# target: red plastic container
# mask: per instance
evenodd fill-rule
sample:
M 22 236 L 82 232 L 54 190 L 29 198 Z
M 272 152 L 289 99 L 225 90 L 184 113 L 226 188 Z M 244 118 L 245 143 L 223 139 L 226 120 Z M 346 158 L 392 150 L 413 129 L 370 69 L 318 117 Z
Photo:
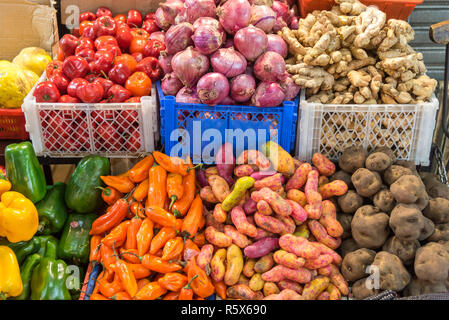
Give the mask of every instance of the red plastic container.
M 10 109 L 0 108 L 0 139 L 4 140 L 9 139 L 26 140 L 30 137 L 28 133 L 25 129 L 25 118 L 24 114 L 20 108 L 16 109 Z
M 397 19 L 406 20 L 410 15 L 416 6 L 416 5 L 420 4 L 425 0 L 385 0 L 387 1 L 379 0 L 360 0 L 363 4 L 368 5 L 374 5 L 386 13 L 388 19 Z M 307 16 L 307 14 L 312 12 L 315 10 L 329 10 L 336 3 L 332 0 L 298 0 L 298 3 L 301 17 L 303 18 Z

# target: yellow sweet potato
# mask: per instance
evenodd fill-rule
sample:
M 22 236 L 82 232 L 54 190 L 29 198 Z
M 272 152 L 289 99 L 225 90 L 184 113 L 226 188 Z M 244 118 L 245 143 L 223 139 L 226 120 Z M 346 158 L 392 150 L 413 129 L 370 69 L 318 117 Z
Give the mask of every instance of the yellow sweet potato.
M 269 270 L 273 267 L 274 263 L 273 254 L 271 253 L 260 258 L 255 264 L 253 268 L 255 272 L 259 273 L 263 273 Z
M 205 231 L 205 236 L 207 241 L 215 246 L 220 247 L 228 247 L 232 245 L 232 240 L 230 237 L 223 233 L 217 230 L 216 228 L 212 226 L 208 226 Z
M 276 143 L 272 141 L 269 141 L 262 146 L 262 152 L 266 155 L 273 165 L 274 169 L 279 172 L 288 177 L 293 175 L 295 171 L 295 167 L 293 159 L 291 155 L 280 146 Z
M 302 191 L 295 189 L 291 189 L 287 191 L 287 199 L 293 200 L 294 201 L 301 205 L 303 207 L 307 204 L 307 200 L 305 195 Z
M 327 288 L 330 282 L 329 278 L 325 276 L 318 276 L 313 280 L 305 285 L 303 289 L 302 296 L 305 300 L 313 300 L 317 299 L 320 294 Z
M 226 285 L 231 286 L 237 283 L 241 273 L 242 273 L 244 263 L 243 259 L 243 255 L 241 249 L 233 244 L 228 247 L 226 261 L 227 259 L 226 273 L 225 271 L 224 281 Z
M 251 290 L 256 291 L 262 290 L 265 282 L 262 278 L 260 273 L 256 273 L 250 278 L 248 286 L 249 286 Z
M 212 259 L 210 263 L 211 267 L 211 273 L 210 275 L 212 279 L 216 282 L 220 282 L 224 279 L 225 271 L 226 271 L 225 262 L 227 253 L 226 249 L 222 248 L 217 250 L 212 258 Z
M 239 284 L 228 287 L 226 293 L 229 298 L 233 299 L 250 300 L 254 300 L 256 296 L 253 290 L 252 290 L 246 285 L 242 284 Z
M 255 274 L 254 267 L 257 261 L 258 260 L 250 258 L 248 259 L 247 259 L 244 265 L 242 272 L 245 276 L 249 278 L 253 276 Z

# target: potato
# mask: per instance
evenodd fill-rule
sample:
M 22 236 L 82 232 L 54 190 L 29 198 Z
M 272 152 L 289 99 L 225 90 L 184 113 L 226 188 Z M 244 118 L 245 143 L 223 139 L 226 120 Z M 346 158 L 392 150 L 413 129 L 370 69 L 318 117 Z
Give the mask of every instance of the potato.
M 342 257 L 344 258 L 347 254 L 356 250 L 360 248 L 360 247 L 355 241 L 353 238 L 350 238 L 343 240 L 341 245 L 339 249 Z
M 372 265 L 379 267 L 380 283 L 380 289 L 386 290 L 401 291 L 407 286 L 411 279 L 410 273 L 406 270 L 401 261 L 398 257 L 392 254 L 385 251 L 382 251 L 377 253 L 373 262 Z
M 348 186 L 348 188 L 351 188 L 352 186 L 351 178 L 351 174 L 348 173 L 342 170 L 340 170 L 336 172 L 330 177 L 330 182 L 334 181 L 335 180 L 341 180 L 345 182 Z
M 407 175 L 412 175 L 412 171 L 410 169 L 397 165 L 391 165 L 389 168 L 384 171 L 383 176 L 384 181 L 389 185 L 393 184 L 394 182 L 402 176 Z
M 380 289 L 369 289 L 366 283 L 367 279 L 366 277 L 355 282 L 352 286 L 352 293 L 355 299 L 364 299 L 377 294 L 380 293 Z
M 373 249 L 380 248 L 385 242 L 390 232 L 388 227 L 389 217 L 386 213 L 381 212 L 378 208 L 370 205 L 366 205 L 359 208 L 356 212 L 351 223 L 352 235 L 359 247 Z
M 407 168 L 411 170 L 413 175 L 419 176 L 419 175 L 416 169 L 416 164 L 412 161 L 401 160 L 397 160 L 396 162 L 396 166 L 397 165 Z
M 449 223 L 449 200 L 448 200 L 444 198 L 438 197 L 430 200 L 427 207 L 424 209 L 423 214 L 430 219 L 436 224 L 440 224 Z
M 445 223 L 447 224 L 439 224 L 435 225 L 435 229 L 433 234 L 426 240 L 430 241 L 438 242 L 441 241 L 449 241 L 449 223 Z
M 272 268 L 274 264 L 273 255 L 273 253 L 270 253 L 260 258 L 255 264 L 253 268 L 254 271 L 258 273 L 262 273 L 266 272 Z
M 387 154 L 390 157 L 391 163 L 392 164 L 396 163 L 396 157 L 394 153 L 390 148 L 386 146 L 381 146 L 383 147 L 377 147 L 369 154 L 379 153 L 379 152 Z
M 382 211 L 388 214 L 392 211 L 396 204 L 396 202 L 391 191 L 387 188 L 383 189 L 382 189 L 374 195 L 373 200 L 373 204 L 377 207 Z
M 448 292 L 448 290 L 444 282 L 433 283 L 431 282 L 414 278 L 404 290 L 403 292 L 404 296 L 416 296 L 433 293 L 444 293 Z
M 449 186 L 443 184 L 435 174 L 425 172 L 420 174 L 424 184 L 425 184 L 426 190 L 429 196 L 433 198 L 444 198 L 449 200 Z
M 379 191 L 382 185 L 382 181 L 380 176 L 377 172 L 373 171 L 364 168 L 360 168 L 352 175 L 351 180 L 358 194 L 364 197 L 370 197 Z
M 441 244 L 434 242 L 430 242 L 417 250 L 414 265 L 414 270 L 416 275 L 418 279 L 423 280 L 430 281 L 434 283 L 439 282 L 444 282 L 448 278 L 449 274 L 449 254 L 446 247 Z
M 277 285 L 273 282 L 266 281 L 264 284 L 263 291 L 264 296 L 266 297 L 274 294 L 278 294 L 280 291 Z
M 363 198 L 359 195 L 353 190 L 348 190 L 348 192 L 342 196 L 338 197 L 338 204 L 341 210 L 345 213 L 355 213 L 357 209 L 361 207 L 363 204 Z
M 369 155 L 366 159 L 365 163 L 365 167 L 370 170 L 375 171 L 383 171 L 387 169 L 392 163 L 390 156 L 385 153 L 381 152 L 376 152 L 378 153 L 373 153 Z
M 364 248 L 362 248 L 355 251 L 349 253 L 344 257 L 341 268 L 341 271 L 346 280 L 351 281 L 356 281 L 363 278 L 367 275 L 366 271 L 366 267 L 372 264 L 376 255 L 376 252 L 372 250 Z
M 394 254 L 400 258 L 404 265 L 409 265 L 413 263 L 416 251 L 420 246 L 419 240 L 409 241 L 405 241 L 398 239 L 395 235 L 387 240 L 387 242 L 383 245 L 382 250 Z
M 351 214 L 346 213 L 342 213 L 337 215 L 337 219 L 343 228 L 344 231 L 341 237 L 342 239 L 346 239 L 351 237 L 351 224 L 353 217 Z
M 419 199 L 423 197 L 423 194 L 427 195 L 425 190 L 425 186 L 420 178 L 413 175 L 404 175 L 398 179 L 390 186 L 390 190 L 394 197 L 397 202 L 409 204 L 416 203 Z M 426 208 L 424 206 L 422 209 Z
M 367 154 L 366 150 L 365 150 L 360 146 L 353 146 L 344 150 L 342 154 L 339 159 L 339 167 L 343 170 L 348 173 L 354 173 L 358 169 L 364 167 Z
M 406 241 L 413 241 L 417 240 L 420 236 L 425 224 L 424 217 L 415 204 L 406 204 L 400 203 L 392 210 L 389 222 L 389 224 L 395 235 L 398 239 Z
M 420 241 L 426 240 L 428 238 L 434 233 L 435 229 L 435 225 L 431 220 L 426 217 L 423 216 L 424 224 L 423 228 L 421 229 L 421 233 L 418 239 Z

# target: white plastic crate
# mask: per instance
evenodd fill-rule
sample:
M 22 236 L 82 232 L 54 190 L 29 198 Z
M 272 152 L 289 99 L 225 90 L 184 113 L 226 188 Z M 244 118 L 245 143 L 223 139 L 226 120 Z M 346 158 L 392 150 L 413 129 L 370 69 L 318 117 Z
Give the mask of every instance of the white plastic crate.
M 158 112 L 156 90 L 153 85 L 150 96 L 141 97 L 141 103 L 99 103 L 93 104 L 79 103 L 75 104 L 67 103 L 37 103 L 33 95 L 34 87 L 24 100 L 22 107 L 26 120 L 26 129 L 29 133 L 37 156 L 62 157 L 81 157 L 91 154 L 100 155 L 113 158 L 128 158 L 137 157 L 145 153 L 152 152 L 160 139 L 158 125 Z M 38 82 L 46 80 L 45 71 Z
M 378 105 L 332 104 L 308 103 L 305 98 L 305 90 L 302 90 L 299 107 L 300 118 L 297 127 L 296 154 L 300 160 L 310 160 L 315 152 L 320 152 L 332 160 L 337 160 L 345 148 L 354 145 L 360 145 L 369 151 L 379 146 L 387 146 L 395 152 L 398 160 L 406 160 L 413 161 L 418 165 L 428 165 L 437 111 L 439 107 L 439 101 L 434 94 L 429 102 L 415 105 L 407 104 Z

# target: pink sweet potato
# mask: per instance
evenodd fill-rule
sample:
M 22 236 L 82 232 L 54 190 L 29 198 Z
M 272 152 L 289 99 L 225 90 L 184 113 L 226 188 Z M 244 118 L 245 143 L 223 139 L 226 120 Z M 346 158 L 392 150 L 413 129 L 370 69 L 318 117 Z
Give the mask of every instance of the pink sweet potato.
M 318 191 L 321 195 L 323 200 L 326 199 L 330 198 L 334 196 L 341 196 L 345 194 L 347 192 L 348 188 L 347 184 L 344 181 L 340 180 L 335 180 L 331 182 L 323 185 L 319 187 Z
M 252 224 L 248 222 L 245 212 L 244 212 L 242 207 L 238 206 L 237 206 L 232 209 L 231 214 L 232 221 L 235 226 L 239 232 L 240 232 L 251 237 L 253 237 L 257 236 L 257 231 L 256 227 Z
M 205 170 L 201 169 L 196 172 L 196 174 L 197 180 L 200 185 L 202 188 L 208 186 L 209 186 L 206 175 Z
M 269 203 L 273 211 L 282 216 L 289 216 L 291 213 L 291 208 L 288 202 L 277 193 L 270 189 L 265 187 L 260 190 L 252 192 L 251 197 L 253 200 L 257 202 L 261 200 L 264 200 Z
M 244 150 L 239 156 L 236 161 L 237 164 L 255 164 L 259 169 L 259 171 L 264 171 L 268 170 L 271 166 L 271 163 L 264 154 L 257 150 Z
M 278 264 L 293 269 L 297 269 L 304 266 L 305 262 L 305 259 L 303 258 L 298 257 L 294 254 L 281 249 L 282 250 L 277 250 L 273 255 L 274 261 Z
M 260 228 L 257 228 L 257 236 L 252 239 L 255 241 L 260 240 L 260 239 L 268 237 L 272 237 L 276 236 L 276 234 L 268 231 L 264 229 Z
M 260 180 L 257 180 L 254 185 L 255 190 L 260 190 L 265 187 L 269 188 L 273 190 L 276 190 L 282 187 L 282 175 L 281 173 L 277 173 L 271 176 L 267 177 L 266 177 Z
M 303 300 L 302 296 L 293 290 L 289 289 L 284 289 L 280 293 L 276 294 L 272 294 L 267 296 L 262 300 Z
M 238 166 L 234 168 L 234 175 L 238 177 L 250 176 L 254 171 L 254 169 L 251 165 L 247 164 L 241 164 L 243 165 L 238 165 Z
M 224 228 L 224 233 L 231 238 L 233 243 L 242 249 L 248 246 L 252 243 L 247 237 L 247 236 L 243 234 L 236 229 L 232 226 L 227 224 Z
M 227 216 L 227 212 L 223 210 L 220 203 L 219 203 L 214 206 L 213 216 L 214 218 L 217 222 L 222 223 L 226 222 Z
M 286 185 L 286 191 L 288 191 L 292 189 L 299 189 L 306 183 L 308 176 L 309 172 L 312 170 L 312 166 L 308 163 L 303 163 L 296 169 L 294 174 L 288 181 Z
M 273 233 L 280 233 L 284 231 L 285 230 L 285 226 L 283 222 L 276 218 L 271 216 L 266 216 L 262 215 L 257 212 L 254 214 L 254 218 L 256 225 L 263 229 Z
M 313 300 L 317 299 L 320 294 L 327 288 L 330 282 L 330 278 L 323 276 L 319 276 L 313 280 L 309 283 L 308 283 L 304 286 L 302 295 L 305 300 Z
M 318 258 L 314 259 L 309 259 L 305 261 L 304 267 L 310 269 L 317 269 L 322 268 L 332 263 L 333 259 L 333 258 L 331 255 L 327 254 L 321 254 Z
M 197 265 L 204 270 L 206 270 L 206 268 L 210 263 L 213 255 L 214 247 L 213 245 L 209 244 L 205 244 L 201 249 L 201 250 L 197 257 Z
M 287 234 L 280 237 L 279 242 L 280 247 L 288 252 L 293 253 L 299 257 L 302 257 L 306 259 L 313 259 L 318 258 L 320 254 L 320 250 L 314 246 L 306 239 L 301 237 L 297 237 L 291 234 Z
M 271 215 L 273 212 L 272 208 L 270 206 L 265 200 L 261 200 L 257 202 L 257 212 L 263 215 Z
M 309 191 L 307 195 L 306 194 L 308 204 L 304 207 L 304 208 L 307 213 L 309 219 L 318 219 L 321 217 L 322 203 L 322 199 L 321 195 L 317 192 L 312 190 L 313 191 Z
M 228 247 L 232 244 L 232 240 L 230 237 L 214 228 L 213 226 L 208 226 L 205 230 L 205 236 L 207 241 L 215 246 L 220 247 Z
M 319 222 L 325 227 L 328 234 L 333 237 L 339 237 L 343 235 L 344 230 L 341 224 L 336 218 L 336 207 L 332 202 L 328 200 L 324 200 L 322 203 L 322 207 L 321 216 Z
M 310 220 L 309 219 L 308 224 L 309 229 L 318 242 L 322 243 L 328 247 L 335 250 L 336 249 L 340 246 L 341 242 L 341 238 L 335 238 L 330 236 L 327 232 L 324 226 L 319 223 L 318 221 L 314 220 Z
M 282 280 L 277 283 L 277 284 L 280 290 L 290 289 L 298 293 L 299 294 L 301 294 L 303 289 L 301 285 L 294 281 L 288 280 Z
M 297 221 L 301 223 L 307 220 L 308 216 L 306 211 L 301 207 L 301 205 L 294 201 L 289 199 L 285 200 L 289 203 L 292 210 L 291 217 L 295 218 Z
M 264 238 L 248 246 L 244 249 L 244 254 L 249 258 L 258 258 L 262 257 L 266 255 L 272 251 L 278 249 L 279 247 L 279 239 L 277 238 Z
M 342 261 L 342 257 L 336 252 L 330 248 L 323 244 L 319 242 L 312 242 L 312 244 L 320 250 L 321 254 L 328 254 L 332 256 L 332 263 L 338 266 L 341 265 Z
M 257 210 L 257 202 L 250 198 L 246 200 L 243 206 L 244 212 L 245 210 L 246 215 L 250 215 L 256 212 Z
M 251 174 L 251 177 L 255 179 L 257 181 L 271 176 L 276 174 L 277 172 L 278 171 L 270 170 L 268 171 L 258 171 Z
M 323 155 L 319 153 L 315 153 L 312 158 L 312 162 L 317 169 L 319 170 L 320 174 L 326 176 L 330 176 L 334 174 L 336 169 L 335 164 L 333 163 Z
M 277 265 L 270 270 L 262 274 L 262 278 L 264 281 L 277 282 L 287 279 L 288 280 L 295 281 L 302 284 L 310 282 L 312 278 L 311 272 L 307 269 L 301 267 L 297 269 L 291 269 L 281 265 Z
M 306 196 L 308 199 L 308 196 L 311 191 L 316 192 L 318 191 L 318 186 L 319 172 L 316 170 L 310 170 L 307 176 L 307 181 L 305 185 L 304 190 Z M 309 199 L 308 202 L 310 203 Z

